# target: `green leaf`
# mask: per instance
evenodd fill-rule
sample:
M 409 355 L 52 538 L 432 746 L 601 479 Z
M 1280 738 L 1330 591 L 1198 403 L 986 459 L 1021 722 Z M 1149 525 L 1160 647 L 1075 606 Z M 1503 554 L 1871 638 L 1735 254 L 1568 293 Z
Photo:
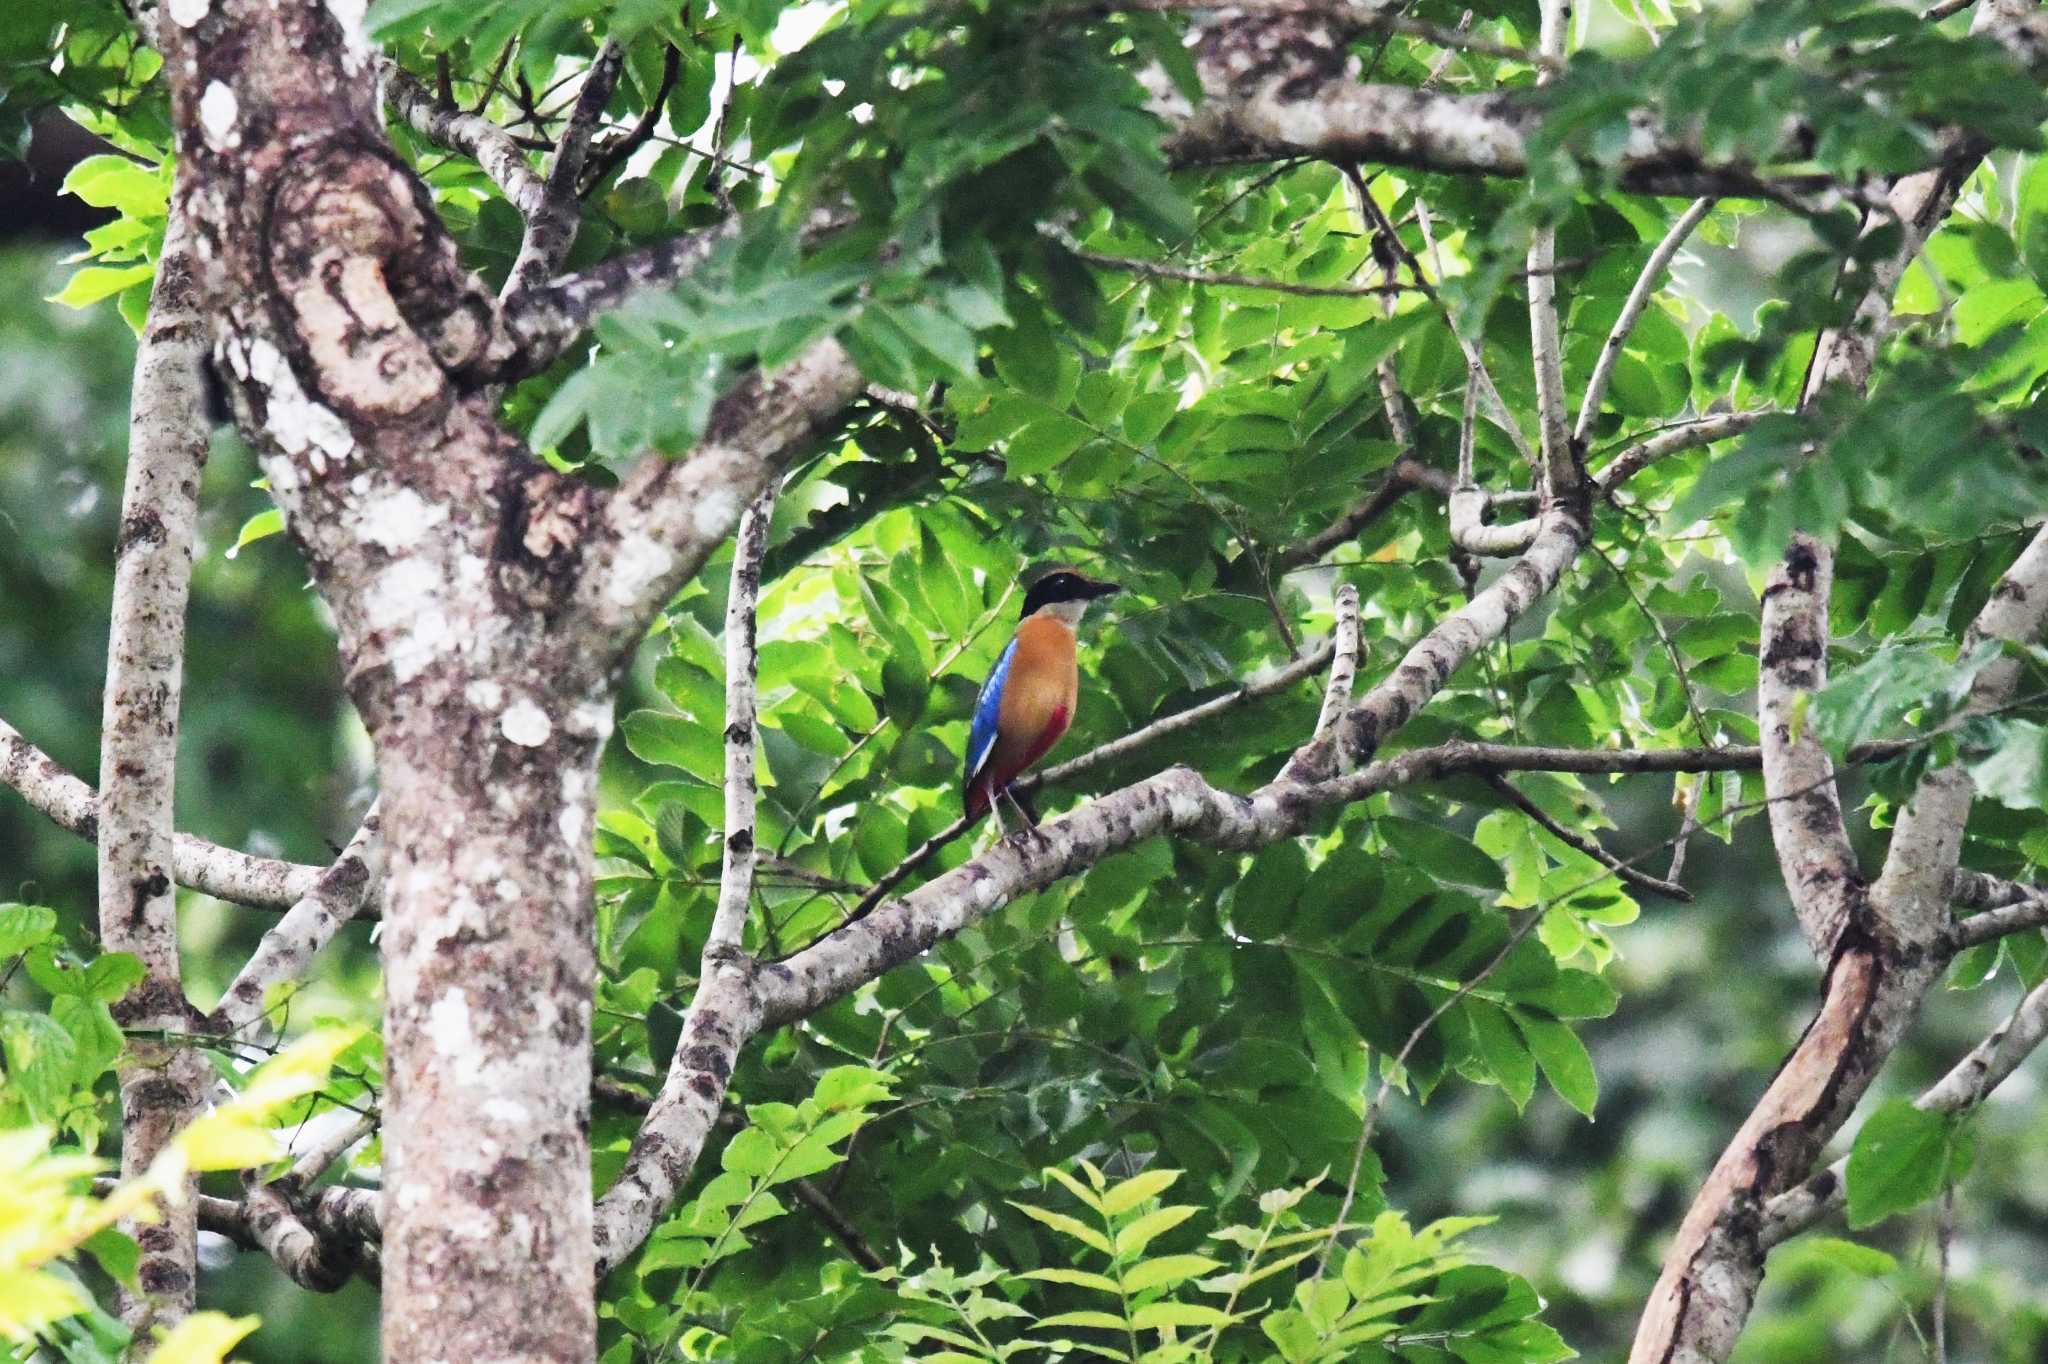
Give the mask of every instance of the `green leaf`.
M 1156 1287 L 1175 1285 L 1222 1267 L 1221 1262 L 1196 1254 L 1174 1254 L 1145 1260 L 1124 1274 L 1124 1287 L 1133 1293 Z
M 1954 1172 L 1957 1141 L 1953 1120 L 1947 1115 L 1917 1109 L 1910 1101 L 1901 1099 L 1886 1103 L 1872 1114 L 1858 1132 L 1846 1166 L 1847 1218 L 1852 1229 L 1863 1229 L 1932 1198 Z
M 1133 1314 L 1132 1324 L 1139 1329 L 1201 1328 L 1228 1325 L 1234 1318 L 1218 1309 L 1204 1305 L 1172 1302 L 1158 1302 L 1140 1308 Z
M 248 545 L 282 532 L 285 526 L 281 509 L 271 507 L 254 514 L 242 526 L 233 545 L 226 550 L 224 558 L 233 559 Z
M 1177 1205 L 1159 1208 L 1121 1227 L 1115 1237 L 1115 1253 L 1121 1257 L 1141 1255 L 1148 1244 L 1159 1235 L 1179 1225 L 1201 1209 L 1191 1206 Z
M 1374 822 L 1375 831 L 1417 868 L 1438 881 L 1463 884 L 1491 891 L 1506 890 L 1506 881 L 1498 864 L 1468 839 L 1434 824 L 1393 816 L 1382 816 Z
M 83 1247 L 95 1260 L 106 1274 L 132 1291 L 138 1288 L 139 1247 L 131 1237 L 113 1228 L 103 1228 L 84 1241 Z
M 81 310 L 153 277 L 154 265 L 146 264 L 116 267 L 104 266 L 89 266 L 76 271 L 58 292 L 45 300 Z
M 1523 1109 L 1533 1094 L 1537 1072 L 1535 1059 L 1504 1012 L 1488 1002 L 1469 998 L 1464 1003 L 1482 1059 L 1518 1110 Z
M 54 934 L 58 920 L 56 912 L 46 907 L 16 903 L 0 903 L 0 958 L 11 958 L 46 941 Z
M 721 1158 L 721 1168 L 726 1171 L 758 1179 L 767 1177 L 774 1169 L 782 1150 L 771 1136 L 757 1127 L 750 1127 L 736 1134 L 725 1148 Z
M 1879 1249 L 1836 1237 L 1819 1236 L 1806 1239 L 1802 1244 L 1807 1253 L 1854 1273 L 1868 1277 L 1882 1277 L 1897 1272 L 1899 1266 L 1895 1257 Z
M 1590 1057 L 1577 1035 L 1565 1024 L 1515 1008 L 1510 1012 L 1547 1080 L 1563 1099 L 1585 1116 L 1591 1117 L 1597 1100 L 1597 1082 Z

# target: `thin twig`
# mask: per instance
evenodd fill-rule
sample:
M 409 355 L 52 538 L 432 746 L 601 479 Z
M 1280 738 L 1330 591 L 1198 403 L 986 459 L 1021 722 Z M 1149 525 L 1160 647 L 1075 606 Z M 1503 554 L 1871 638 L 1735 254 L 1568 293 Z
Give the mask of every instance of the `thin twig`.
M 1581 447 L 1589 439 L 1614 369 L 1628 338 L 1649 305 L 1664 272 L 1691 233 L 1710 212 L 1716 200 L 1710 197 L 1697 198 L 1678 218 L 1650 254 L 1605 342 L 1586 386 L 1573 435 Z
M 704 951 L 708 960 L 714 952 L 740 950 L 752 895 L 756 853 L 757 631 L 762 562 L 778 488 L 773 481 L 743 513 L 736 536 L 725 621 L 725 759 L 723 852 L 719 897 Z
M 586 197 L 602 185 L 606 178 L 654 135 L 667 100 L 679 76 L 681 53 L 675 45 L 669 44 L 664 47 L 663 70 L 658 87 L 634 127 L 626 133 L 598 149 L 594 162 L 586 173 L 581 192 Z
M 1579 834 L 1551 817 L 1542 807 L 1503 776 L 1497 774 L 1486 777 L 1489 785 L 1529 818 L 1566 845 L 1614 871 L 1623 882 L 1636 888 L 1683 902 L 1690 902 L 1694 896 L 1683 886 L 1633 868 L 1611 855 L 1595 840 Z

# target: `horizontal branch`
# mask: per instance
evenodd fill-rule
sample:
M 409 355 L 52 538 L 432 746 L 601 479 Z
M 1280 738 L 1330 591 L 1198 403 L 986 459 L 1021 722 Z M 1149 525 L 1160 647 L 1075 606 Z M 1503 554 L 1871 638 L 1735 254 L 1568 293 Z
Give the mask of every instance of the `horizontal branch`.
M 2048 888 L 2028 887 L 1966 871 L 1959 872 L 1951 894 L 1958 904 L 1970 907 L 1974 904 L 1982 907 L 1980 912 L 1958 921 L 1948 930 L 1945 941 L 1950 950 L 1957 951 L 2018 933 L 2048 926 Z M 2004 892 L 1996 899 L 1976 899 L 1992 887 Z
M 1774 412 L 1771 408 L 1715 414 L 1673 426 L 1636 441 L 1621 449 L 1591 480 L 1598 496 L 1610 496 L 1642 469 L 1665 458 L 1743 433 Z M 1539 523 L 1536 517 L 1492 526 L 1483 522 L 1487 508 L 1504 500 L 1475 488 L 1469 490 L 1480 498 L 1461 505 L 1455 489 L 1451 499 L 1452 537 L 1466 552 L 1495 557 L 1523 552 L 1533 543 Z
M 178 884 L 222 900 L 262 908 L 286 908 L 306 896 L 326 869 L 321 867 L 253 856 L 181 833 L 173 838 L 173 877 Z M 95 843 L 98 836 L 98 801 L 92 787 L 60 766 L 4 721 L 0 721 L 0 783 L 17 791 L 34 808 L 71 833 Z
M 1142 276 L 1219 287 L 1235 287 L 1293 296 L 1334 298 L 1387 297 L 1422 291 L 1422 286 L 1391 281 L 1367 285 L 1347 284 L 1325 285 L 1296 282 L 1269 277 L 1194 269 L 1152 259 L 1114 255 L 1074 247 L 1070 250 L 1077 259 L 1100 268 Z

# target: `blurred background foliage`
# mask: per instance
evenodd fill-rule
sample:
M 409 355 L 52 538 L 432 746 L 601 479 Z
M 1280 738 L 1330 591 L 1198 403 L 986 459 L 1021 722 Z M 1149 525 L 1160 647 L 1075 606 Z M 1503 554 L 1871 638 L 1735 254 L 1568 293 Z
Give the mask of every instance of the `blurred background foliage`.
M 1177 64 L 1178 22 L 1155 13 L 1042 21 L 1029 6 L 736 6 L 381 0 L 370 16 L 404 64 L 530 135 L 555 127 L 600 36 L 632 41 L 601 151 L 644 121 L 657 130 L 592 183 L 574 266 L 741 211 L 746 227 L 701 276 L 600 326 L 597 347 L 514 389 L 505 410 L 547 457 L 599 479 L 647 446 L 682 448 L 732 374 L 840 327 L 874 379 L 931 399 L 921 413 L 878 395 L 794 475 L 777 511 L 762 622 L 764 870 L 753 946 L 787 951 L 836 925 L 864 886 L 951 818 L 970 701 L 1012 625 L 1029 564 L 1074 561 L 1130 589 L 1090 622 L 1074 753 L 1222 690 L 1326 631 L 1338 582 L 1367 601 L 1365 684 L 1465 595 L 1438 503 L 1412 496 L 1325 562 L 1284 562 L 1399 454 L 1372 367 L 1390 356 L 1428 464 L 1452 467 L 1466 372 L 1446 317 L 1476 328 L 1509 409 L 1534 412 L 1518 234 L 1542 214 L 1558 220 L 1568 391 L 1577 395 L 1647 253 L 1684 205 L 1614 192 L 1606 132 L 1649 91 L 1697 114 L 1704 144 L 1769 163 L 1784 108 L 1810 120 L 1806 164 L 1845 176 L 1913 160 L 1916 116 L 1934 108 L 2018 149 L 2039 125 L 2039 96 L 1949 26 L 1922 34 L 1885 7 L 1807 0 L 1712 24 L 1653 0 L 1594 7 L 1587 33 L 1604 55 L 1549 94 L 1549 172 L 1524 185 L 1382 172 L 1367 190 L 1401 245 L 1376 248 L 1346 177 L 1317 164 L 1168 176 L 1130 71 L 1136 57 Z M 1752 778 L 1525 779 L 1537 804 L 1627 855 L 1677 835 L 1681 793 L 1706 826 L 1688 841 L 1692 903 L 1638 902 L 1482 784 L 1454 782 L 1374 800 L 1253 858 L 1155 842 L 1016 906 L 743 1058 L 735 1094 L 814 1116 L 820 1078 L 850 1064 L 887 1073 L 817 1183 L 867 1249 L 971 1272 L 1080 1265 L 1062 1236 L 1007 1201 L 1056 1206 L 1043 1167 L 1184 1170 L 1175 1198 L 1246 1223 L 1256 1194 L 1335 1174 L 1300 1204 L 1309 1226 L 1332 1221 L 1379 1062 L 1506 938 L 1510 911 L 1541 909 L 1541 931 L 1421 1039 L 1372 1143 L 1354 1219 L 1492 1216 L 1460 1244 L 1537 1289 L 1547 1323 L 1588 1359 L 1620 1358 L 1671 1226 L 1810 1012 L 1815 981 L 1760 820 L 1717 817 L 1761 792 Z M 2040 505 L 2035 401 L 2048 368 L 2048 173 L 2027 153 L 1999 150 L 1908 277 L 1873 397 L 1647 470 L 1557 595 L 1405 730 L 1404 744 L 1464 734 L 1579 746 L 1753 741 L 1758 564 L 1796 522 L 1842 534 L 1834 619 L 1848 661 L 1918 649 L 1973 615 Z M 84 163 L 66 201 L 23 195 L 0 257 L 0 717 L 86 777 L 93 774 L 132 339 L 166 184 L 160 81 L 110 3 L 70 6 L 62 97 L 123 155 Z M 208 468 L 187 669 L 179 827 L 233 846 L 321 862 L 368 802 L 367 751 L 341 691 L 330 631 L 237 439 L 221 432 Z M 614 1172 L 675 1039 L 717 882 L 724 557 L 678 599 L 636 662 L 607 764 L 600 829 L 597 1174 Z M 1746 201 L 1716 208 L 1629 344 L 1593 433 L 1593 462 L 1672 420 L 1796 398 L 1812 339 L 1873 249 L 1837 216 Z M 603 1286 L 608 1361 L 731 1336 L 747 1359 L 790 1360 L 987 1283 L 861 1284 L 846 1232 L 797 1207 L 696 1263 L 711 1158 L 686 1207 Z M 1987 1105 L 1960 1205 L 1949 1357 L 2020 1364 L 2048 1352 L 2048 1170 L 2038 1082 L 2023 1069 Z M 1926 1207 L 1864 1232 L 1814 1234 L 1776 1253 L 1744 1363 L 1917 1357 L 1933 1280 Z M 323 1301 L 212 1238 L 202 1304 L 263 1314 L 250 1360 L 374 1359 L 375 1294 L 359 1284 Z M 1046 812 L 1176 761 L 1240 790 L 1268 776 L 1314 724 L 1319 684 L 1309 682 L 1046 794 Z M 1875 1099 L 1916 1092 L 2002 1017 L 2036 955 L 1968 959 L 1885 1074 Z M 0 897 L 56 907 L 70 947 L 90 952 L 91 850 L 0 793 Z M 475 167 L 398 131 L 472 265 L 497 282 L 518 248 L 517 218 Z M 182 912 L 191 991 L 207 1006 L 264 928 L 263 916 L 187 894 Z M 376 1021 L 375 949 L 358 926 L 327 952 L 292 1017 Z M 1968 861 L 2012 876 L 2048 858 L 2037 789 L 1978 809 Z M 1192 284 L 1118 267 L 1133 256 L 1311 286 L 1309 295 Z M 1879 857 L 1898 772 L 1849 776 L 1864 856 Z M 1379 80 L 1422 82 L 1442 56 L 1423 42 L 1361 38 Z M 1459 90 L 1528 83 L 1526 63 L 1464 54 L 1440 77 Z M 1340 292 L 1419 259 L 1448 302 Z M 1482 420 L 1476 467 L 1495 491 L 1523 478 L 1509 433 Z M 808 252 L 797 229 L 811 206 L 854 201 L 863 227 Z M 1534 42 L 1533 4 L 1470 6 L 1502 42 Z M 1802 65 L 1785 40 L 1819 22 L 1861 26 Z M 0 96 L 11 139 L 43 90 L 20 78 Z M 10 1009 L 48 1005 L 26 975 L 5 986 Z M 1820 452 L 1792 477 L 1781 454 L 1804 442 Z M 1425 2 L 1415 13 L 1448 25 L 1467 7 Z M 1866 73 L 1864 99 L 1837 98 L 1848 68 Z M 46 193 L 77 152 L 43 163 Z M 374 1145 L 345 1177 L 374 1179 Z

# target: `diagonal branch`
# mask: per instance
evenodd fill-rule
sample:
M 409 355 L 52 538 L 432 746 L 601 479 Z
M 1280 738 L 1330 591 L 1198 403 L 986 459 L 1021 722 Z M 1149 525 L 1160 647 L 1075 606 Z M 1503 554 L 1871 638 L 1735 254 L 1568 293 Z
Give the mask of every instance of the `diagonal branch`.
M 860 393 L 864 381 L 850 356 L 836 340 L 817 341 L 774 374 L 753 373 L 714 407 L 705 436 L 686 460 L 647 455 L 606 499 L 593 542 L 585 547 L 577 601 L 596 637 L 631 644 L 664 601 L 697 571 L 738 522 L 742 509 L 758 497 L 794 458 L 813 443 Z
M 1624 883 L 1641 890 L 1683 902 L 1690 902 L 1694 897 L 1686 888 L 1672 881 L 1655 877 L 1608 853 L 1596 840 L 1582 835 L 1552 817 L 1534 800 L 1499 773 L 1487 774 L 1488 784 L 1519 811 L 1562 843 L 1605 867 Z
M 1587 384 L 1573 435 L 1582 446 L 1589 440 L 1614 369 L 1629 336 L 1651 302 L 1669 265 L 1690 235 L 1711 210 L 1716 200 L 1702 196 L 1689 205 L 1651 252 L 1606 339 Z
M 292 905 L 308 893 L 324 871 L 322 867 L 254 856 L 178 832 L 171 840 L 171 873 L 175 883 L 222 900 L 262 908 L 281 909 Z M 65 830 L 93 842 L 99 838 L 99 799 L 91 787 L 55 762 L 5 722 L 0 720 L 0 784 L 14 789 L 34 808 Z
M 606 38 L 593 61 L 551 159 L 539 202 L 527 215 L 521 247 L 499 296 L 502 303 L 541 285 L 557 272 L 574 242 L 581 216 L 580 184 L 589 144 L 617 83 L 624 61 L 624 49 L 615 38 Z
M 1983 1039 L 1937 1082 L 1915 1099 L 1915 1106 L 1928 1112 L 1955 1113 L 1975 1106 L 2015 1072 L 2020 1064 L 2048 1038 L 2048 982 L 2029 991 L 2008 1021 Z M 1846 1202 L 1846 1157 L 1763 1205 L 1759 1242 L 1767 1250 L 1810 1227 Z
M 1277 575 L 1318 561 L 1329 551 L 1353 540 L 1410 492 L 1421 489 L 1448 496 L 1452 483 L 1447 476 L 1405 453 L 1389 468 L 1379 485 L 1347 506 L 1328 526 L 1301 540 L 1284 546 L 1272 556 L 1271 571 Z
M 235 1034 L 265 1021 L 266 996 L 273 986 L 302 977 L 318 953 L 349 920 L 374 899 L 382 879 L 384 855 L 379 812 L 374 804 L 334 863 L 322 872 L 311 888 L 265 935 L 218 1003 L 209 1021 L 219 1031 Z
M 377 68 L 386 100 L 414 132 L 434 143 L 474 159 L 520 215 L 529 222 L 544 211 L 548 195 L 548 185 L 532 167 L 523 148 L 511 133 L 483 116 L 438 101 L 426 86 L 389 58 L 379 58 Z

